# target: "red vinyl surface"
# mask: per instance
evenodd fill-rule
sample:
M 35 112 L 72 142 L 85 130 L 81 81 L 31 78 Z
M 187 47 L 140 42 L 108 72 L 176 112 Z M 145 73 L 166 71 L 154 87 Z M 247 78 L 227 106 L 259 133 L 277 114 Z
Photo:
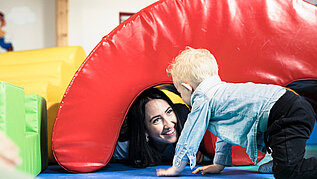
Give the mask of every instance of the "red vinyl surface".
M 55 158 L 62 167 L 71 172 L 90 172 L 99 169 L 108 163 L 114 150 L 122 122 L 130 105 L 139 93 L 151 86 L 172 81 L 166 74 L 165 70 L 171 60 L 186 46 L 209 49 L 216 56 L 219 66 L 219 72 L 222 79 L 228 82 L 245 82 L 249 81 L 285 85 L 293 81 L 301 79 L 317 79 L 317 7 L 300 0 L 162 0 L 145 8 L 121 24 L 101 40 L 79 68 L 67 89 L 61 103 L 54 125 L 52 137 L 52 146 Z

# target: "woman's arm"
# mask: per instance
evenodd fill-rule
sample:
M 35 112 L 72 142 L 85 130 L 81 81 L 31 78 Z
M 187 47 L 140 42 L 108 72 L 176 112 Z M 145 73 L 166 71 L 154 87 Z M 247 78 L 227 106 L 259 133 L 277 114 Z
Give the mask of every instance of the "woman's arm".
M 124 160 L 128 159 L 129 145 L 129 141 L 127 140 L 128 141 L 124 141 L 122 142 L 118 141 L 114 152 L 112 158 L 116 160 Z

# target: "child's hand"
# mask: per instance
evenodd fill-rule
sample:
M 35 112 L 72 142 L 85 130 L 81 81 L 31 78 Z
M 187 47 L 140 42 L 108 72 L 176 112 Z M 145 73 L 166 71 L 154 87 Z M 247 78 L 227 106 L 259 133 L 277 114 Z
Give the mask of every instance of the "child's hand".
M 17 166 L 21 164 L 22 162 L 22 161 L 19 155 L 19 150 L 17 146 L 12 142 L 10 138 L 8 138 L 1 130 L 0 133 L 0 146 L 1 144 L 0 151 L 0 167 L 12 168 Z
M 167 169 L 158 169 L 156 170 L 157 174 L 157 176 L 175 176 L 180 174 L 180 173 L 177 169 L 177 168 L 173 166 Z
M 205 166 L 197 168 L 197 169 L 192 172 L 194 174 L 198 174 L 196 173 L 201 172 L 202 175 L 206 174 L 204 173 L 209 173 L 213 174 L 220 173 L 224 168 L 224 166 L 219 164 L 214 164 L 206 166 Z

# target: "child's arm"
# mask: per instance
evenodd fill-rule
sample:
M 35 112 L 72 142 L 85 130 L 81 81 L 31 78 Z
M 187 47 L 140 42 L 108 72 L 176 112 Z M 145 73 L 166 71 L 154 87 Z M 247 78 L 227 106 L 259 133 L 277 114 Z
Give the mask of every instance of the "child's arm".
M 188 160 L 190 161 L 190 168 L 193 169 L 196 164 L 196 155 L 200 144 L 208 126 L 210 118 L 211 113 L 209 109 L 209 105 L 210 104 L 206 103 L 202 105 L 195 106 L 195 103 L 192 107 L 192 112 L 189 114 L 179 138 L 176 146 L 175 153 L 173 161 L 173 166 L 168 169 L 157 169 L 157 176 L 172 176 L 179 175 L 183 170 L 187 164 Z
M 217 141 L 215 147 L 215 155 L 213 161 L 214 164 L 219 164 L 223 165 L 228 166 L 232 165 L 232 145 L 224 141 L 219 138 L 217 138 Z
M 212 173 L 210 174 L 220 173 L 225 167 L 225 165 L 232 165 L 232 145 L 225 142 L 219 138 L 218 137 L 216 144 L 215 154 L 214 159 L 214 164 L 206 166 L 200 167 L 193 171 L 192 173 L 196 174 L 200 171 L 203 176 L 206 173 Z

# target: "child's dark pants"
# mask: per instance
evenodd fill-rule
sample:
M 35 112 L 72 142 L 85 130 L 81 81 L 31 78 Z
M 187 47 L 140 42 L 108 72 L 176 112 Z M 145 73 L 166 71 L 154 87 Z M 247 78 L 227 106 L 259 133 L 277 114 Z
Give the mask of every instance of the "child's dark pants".
M 272 150 L 273 164 L 273 173 L 276 178 L 317 178 L 317 159 L 316 157 L 305 159 L 304 158 L 306 142 L 312 131 L 316 120 L 314 111 L 311 105 L 303 98 L 289 91 L 287 91 L 274 105 L 271 110 L 268 122 L 268 127 L 267 134 L 269 138 L 268 144 Z

